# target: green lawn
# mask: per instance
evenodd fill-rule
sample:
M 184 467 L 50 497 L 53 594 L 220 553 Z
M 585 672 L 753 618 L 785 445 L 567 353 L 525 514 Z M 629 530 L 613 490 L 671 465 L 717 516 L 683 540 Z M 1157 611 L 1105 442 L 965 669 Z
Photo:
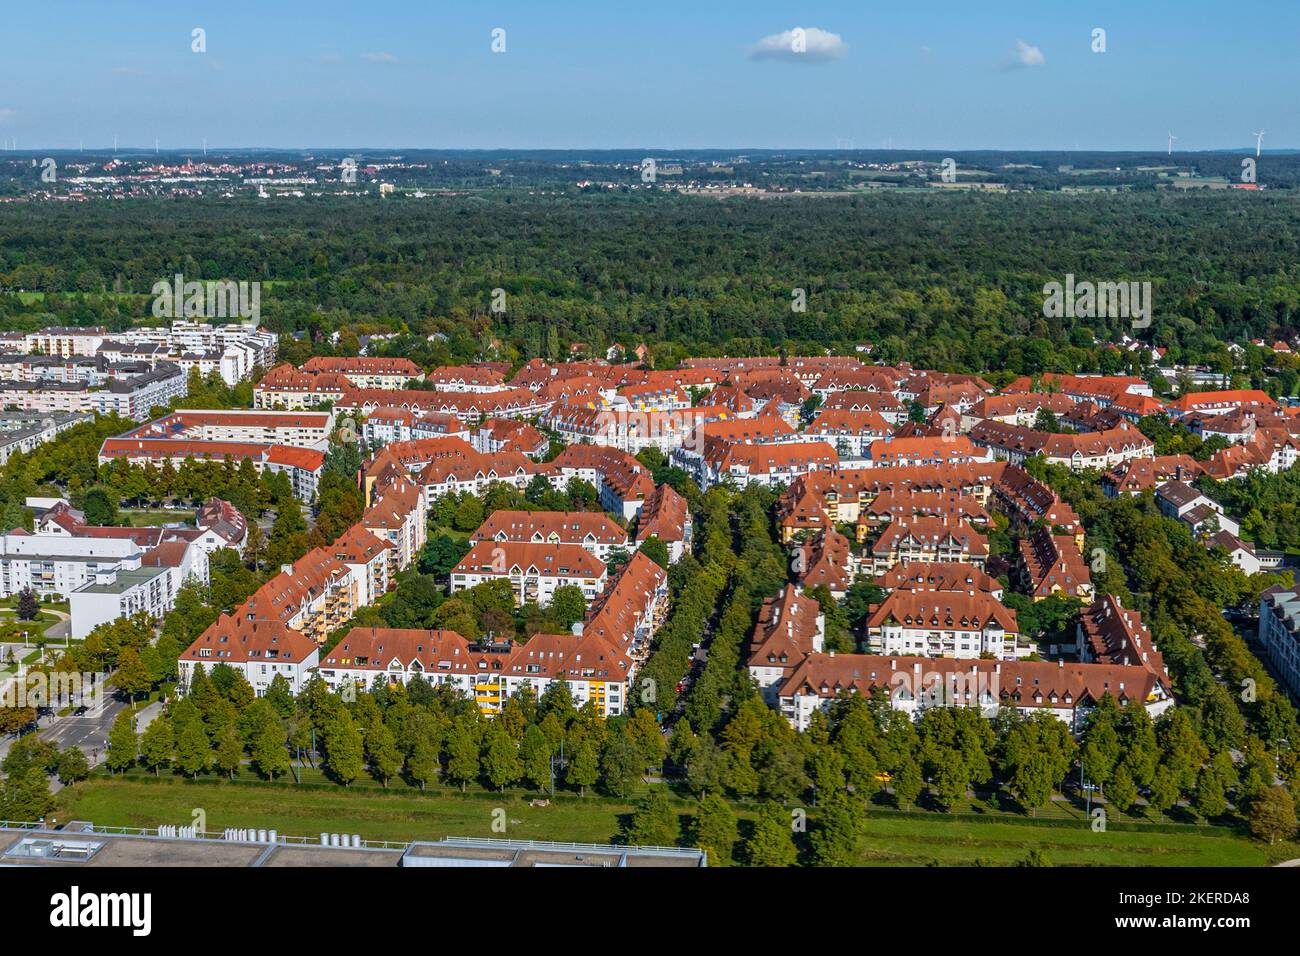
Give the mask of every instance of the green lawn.
M 141 299 L 152 298 L 148 294 L 140 293 L 127 293 L 107 291 L 99 291 L 85 292 L 73 290 L 59 291 L 59 295 L 70 298 L 81 298 L 89 296 L 103 297 L 128 301 L 135 299 Z M 44 301 L 47 293 L 39 291 L 22 291 L 6 293 L 17 297 L 23 304 L 28 305 Z
M 0 675 L 16 675 L 18 672 L 18 665 L 23 664 L 32 665 L 38 662 L 40 655 L 40 649 L 32 649 L 32 650 L 15 654 L 14 662 L 10 663 L 6 658 L 3 663 L 0 663 Z
M 192 523 L 193 517 L 191 512 L 184 510 L 119 509 L 119 515 L 122 525 L 134 527 L 149 527 L 177 523 Z
M 563 796 L 548 807 L 533 807 L 517 792 L 498 795 L 478 791 L 463 795 L 442 787 L 423 795 L 403 786 L 388 793 L 367 781 L 346 790 L 336 787 L 294 787 L 214 780 L 193 784 L 172 776 L 154 780 L 113 778 L 100 775 L 62 792 L 62 819 L 89 819 L 100 825 L 139 826 L 189 822 L 195 807 L 206 811 L 209 831 L 231 826 L 273 828 L 287 835 L 313 837 L 321 832 L 354 832 L 369 840 L 435 839 L 450 835 L 604 843 L 617 839 L 632 802 L 594 796 Z M 1294 854 L 1295 847 L 1267 849 L 1227 829 L 1207 827 L 1114 828 L 1099 834 L 1083 823 L 1060 819 L 1033 821 L 1005 815 L 988 820 L 872 809 L 861 853 L 862 865 L 971 865 L 980 860 L 1005 865 L 1022 860 L 1030 848 L 1040 848 L 1054 865 L 1165 866 L 1261 866 Z M 508 825 L 505 834 L 491 830 L 494 808 L 505 808 Z M 741 808 L 742 836 L 752 812 Z M 683 824 L 692 804 L 678 802 Z
M 65 600 L 59 601 L 53 601 L 41 600 L 41 606 L 42 610 L 58 610 L 67 613 L 70 609 L 69 602 Z M 16 609 L 18 597 L 15 595 L 0 600 L 0 610 L 12 610 Z
M 88 819 L 102 825 L 151 827 L 163 823 L 190 823 L 194 808 L 204 808 L 208 831 L 219 831 L 230 826 L 273 828 L 286 835 L 314 837 L 321 832 L 359 833 L 364 839 L 400 841 L 465 836 L 603 843 L 612 842 L 619 829 L 617 814 L 630 812 L 631 806 L 596 797 L 559 801 L 548 807 L 533 807 L 515 795 L 496 800 L 480 795 L 467 796 L 443 795 L 425 798 L 412 794 L 388 794 L 370 787 L 353 792 L 341 788 L 297 790 L 252 784 L 228 783 L 194 785 L 170 778 L 158 783 L 95 778 L 71 788 L 70 801 L 61 816 L 65 819 Z M 506 808 L 507 831 L 503 834 L 492 830 L 494 808 Z
M 40 626 L 47 627 L 61 619 L 43 610 L 33 619 L 29 621 L 20 621 L 15 610 L 5 608 L 0 610 L 0 625 L 14 623 L 23 626 Z
M 863 847 L 864 863 L 871 865 L 968 865 L 980 859 L 999 864 L 1013 864 L 1024 858 L 1029 848 L 1041 849 L 1053 865 L 1133 866 L 1263 866 L 1270 862 L 1262 846 L 1221 829 L 1201 828 L 1172 833 L 1148 830 L 1093 832 L 1089 826 L 1036 825 L 1030 822 L 947 820 L 935 814 L 934 819 L 882 813 L 872 813 Z

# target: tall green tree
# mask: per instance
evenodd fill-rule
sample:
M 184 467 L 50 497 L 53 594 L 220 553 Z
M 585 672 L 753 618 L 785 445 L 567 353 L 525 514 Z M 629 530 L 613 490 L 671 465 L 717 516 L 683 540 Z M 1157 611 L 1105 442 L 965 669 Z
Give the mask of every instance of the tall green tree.
M 454 722 L 446 745 L 448 758 L 446 771 L 449 779 L 459 784 L 463 793 L 467 784 L 477 781 L 481 770 L 479 739 L 473 724 L 468 718 L 459 718 Z
M 165 714 L 159 714 L 147 726 L 140 738 L 140 755 L 146 767 L 154 770 L 156 776 L 160 774 L 161 769 L 174 759 L 175 741 L 171 719 Z
M 502 790 L 519 779 L 523 770 L 518 751 L 518 745 L 501 721 L 492 721 L 485 738 L 485 748 L 483 756 L 483 769 L 488 779 L 498 790 Z
M 709 793 L 699 800 L 694 820 L 693 838 L 696 846 L 706 851 L 709 865 L 730 865 L 733 861 L 734 848 L 738 838 L 738 827 L 735 815 L 728 803 L 716 793 Z
M 251 756 L 260 773 L 272 780 L 281 775 L 289 772 L 291 766 L 285 730 L 278 722 L 271 722 L 262 727 L 252 745 Z
M 118 715 L 109 731 L 106 762 L 110 770 L 116 772 L 124 771 L 136 763 L 139 755 L 139 740 L 135 730 L 134 715 L 128 710 L 123 710 Z
M 751 866 L 772 867 L 792 867 L 797 859 L 797 850 L 794 844 L 790 813 L 775 802 L 768 801 L 760 806 L 754 824 L 753 832 L 746 842 L 746 856 Z
M 599 777 L 599 756 L 595 743 L 589 739 L 583 739 L 576 748 L 566 768 L 565 778 L 568 785 L 579 787 L 581 797 L 585 796 L 586 788 L 594 785 Z
M 326 756 L 326 765 L 334 776 L 346 786 L 361 775 L 364 765 L 364 745 L 362 732 L 358 729 L 346 710 L 341 710 L 325 728 L 324 741 Z
M 810 834 L 810 844 L 815 865 L 839 867 L 855 865 L 862 835 L 865 829 L 865 813 L 860 805 L 843 792 L 837 792 L 823 804 L 818 815 L 817 825 Z
M 380 780 L 386 789 L 390 779 L 398 773 L 402 765 L 402 756 L 397 746 L 395 735 L 383 722 L 377 722 L 365 731 L 365 753 L 372 771 Z

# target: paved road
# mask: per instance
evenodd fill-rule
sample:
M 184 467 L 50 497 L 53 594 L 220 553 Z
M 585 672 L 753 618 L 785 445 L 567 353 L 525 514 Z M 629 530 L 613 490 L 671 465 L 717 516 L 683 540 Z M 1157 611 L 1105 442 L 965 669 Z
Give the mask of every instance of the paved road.
M 75 745 L 85 751 L 90 758 L 97 749 L 101 760 L 112 725 L 119 713 L 129 705 L 125 700 L 114 697 L 106 701 L 99 716 L 53 718 L 40 732 L 42 737 L 55 743 L 61 748 Z M 136 732 L 141 734 L 161 709 L 161 704 L 155 702 L 136 711 Z
M 57 617 L 57 621 L 46 629 L 45 634 L 47 641 L 62 641 L 68 639 L 70 635 L 70 616 L 64 612 L 49 609 L 45 609 L 45 613 L 51 614 Z
M 44 717 L 39 720 L 37 733 L 43 738 L 52 742 L 62 749 L 76 745 L 85 753 L 92 767 L 105 759 L 106 743 L 112 726 L 119 713 L 128 706 L 126 701 L 114 696 L 107 699 L 98 715 L 51 717 Z M 153 703 L 138 710 L 136 716 L 136 732 L 141 733 L 161 710 L 161 703 Z M 16 738 L 10 737 L 0 741 L 0 760 L 5 756 Z

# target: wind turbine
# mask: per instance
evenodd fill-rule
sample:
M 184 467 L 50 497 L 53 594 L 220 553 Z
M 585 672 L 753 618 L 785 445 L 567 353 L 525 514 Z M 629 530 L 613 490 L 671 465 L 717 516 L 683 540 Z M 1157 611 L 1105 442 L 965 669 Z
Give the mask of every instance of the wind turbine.
M 1168 132 L 1168 155 L 1172 155 L 1172 144 L 1177 138 L 1172 132 Z
M 1257 141 L 1256 157 L 1260 157 L 1262 146 L 1262 140 L 1265 133 L 1263 129 L 1252 134 L 1256 137 Z

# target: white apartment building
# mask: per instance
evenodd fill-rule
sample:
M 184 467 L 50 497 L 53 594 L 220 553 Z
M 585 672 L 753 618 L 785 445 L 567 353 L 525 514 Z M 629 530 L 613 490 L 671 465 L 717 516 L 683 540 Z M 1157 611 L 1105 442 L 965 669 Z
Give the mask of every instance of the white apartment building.
M 969 659 L 990 655 L 997 659 L 1013 659 L 1031 654 L 1036 647 L 1018 642 L 1018 625 L 1015 613 L 986 593 L 970 591 L 907 591 L 899 589 L 894 591 L 868 615 L 865 624 L 867 648 L 874 654 Z
M 81 413 L 0 412 L 0 465 L 5 464 L 15 453 L 29 453 L 39 446 L 49 441 L 62 432 L 78 424 L 94 420 L 92 415 Z
M 216 370 L 229 386 L 249 377 L 255 367 L 270 369 L 278 353 L 278 336 L 251 324 L 234 323 L 219 325 L 177 319 L 168 326 L 141 327 L 112 332 L 102 327 L 72 328 L 49 328 L 0 341 L 0 349 L 67 358 L 79 356 L 92 358 L 100 354 L 125 357 L 124 347 L 132 359 L 156 363 L 165 361 L 179 365 L 185 372 L 193 364 L 204 374 Z M 137 347 L 150 345 L 157 346 L 153 351 Z
M 319 646 L 307 636 L 277 621 L 253 618 L 241 609 L 234 615 L 223 615 L 181 655 L 178 664 L 182 692 L 191 685 L 196 668 L 201 665 L 209 673 L 216 664 L 225 664 L 244 676 L 259 697 L 264 695 L 277 675 L 284 676 L 292 693 L 300 692 L 319 663 Z
M 807 730 L 814 712 L 827 710 L 839 697 L 848 695 L 883 696 L 892 708 L 915 718 L 933 707 L 968 707 L 978 709 L 984 717 L 995 717 L 1003 706 L 1026 716 L 1046 711 L 1065 723 L 1073 733 L 1083 729 L 1085 718 L 1107 694 L 1123 707 L 1131 703 L 1140 704 L 1154 720 L 1175 704 L 1167 681 L 1143 666 L 1084 663 L 937 659 L 859 654 L 814 654 L 806 657 L 777 690 L 777 707 L 796 730 Z
M 1265 657 L 1273 667 L 1281 681 L 1292 695 L 1300 695 L 1300 612 L 1300 589 L 1275 586 L 1264 591 L 1260 600 L 1259 637 L 1265 653 Z
M 111 379 L 99 388 L 76 382 L 67 383 L 54 381 L 24 382 L 0 381 L 0 407 L 42 413 L 85 413 L 96 412 L 102 415 L 116 414 L 137 421 L 147 418 L 154 407 L 164 407 L 188 393 L 188 383 L 185 375 L 178 366 L 168 363 L 160 363 L 151 370 L 133 377 Z
M 283 445 L 325 451 L 336 421 L 333 412 L 291 412 L 241 409 L 221 410 L 184 409 L 170 413 L 122 435 L 121 439 L 150 438 L 210 442 L 240 442 Z
M 564 681 L 579 709 L 592 700 L 603 718 L 625 713 L 634 667 L 631 659 L 603 637 L 580 634 L 534 634 L 524 646 L 509 642 L 472 644 L 455 631 L 358 627 L 351 630 L 321 663 L 317 672 L 333 691 L 349 685 L 368 689 L 381 674 L 389 684 L 406 684 L 417 677 L 434 686 L 447 685 L 476 703 L 484 716 L 495 716 L 514 694 L 530 694 L 539 698 L 557 681 Z
M 374 450 L 391 443 L 441 437 L 459 437 L 468 442 L 472 439 L 470 428 L 455 416 L 435 413 L 425 413 L 403 408 L 378 408 L 366 417 L 362 425 L 362 436 L 368 448 Z
M 375 487 L 375 500 L 364 512 L 360 525 L 377 538 L 389 544 L 390 576 L 395 577 L 397 573 L 412 564 L 423 550 L 427 540 L 427 524 L 428 502 L 422 490 L 412 479 L 397 478 Z
M 559 545 L 575 545 L 583 548 L 602 561 L 608 561 L 611 551 L 617 548 L 630 549 L 628 533 L 604 512 L 532 512 L 501 509 L 491 513 L 470 537 L 471 542 L 485 541 Z
M 454 593 L 488 581 L 509 580 L 518 606 L 533 602 L 541 606 L 549 605 L 557 587 L 571 585 L 580 588 L 587 601 L 592 602 L 603 591 L 607 580 L 607 570 L 605 564 L 582 547 L 575 545 L 479 541 L 452 571 L 450 578 L 450 592 Z
M 27 333 L 22 342 L 22 349 L 29 354 L 40 354 L 67 357 L 79 355 L 84 356 L 94 356 L 102 345 L 109 337 L 109 331 L 103 327 L 51 327 L 35 332 Z
M 9 597 L 30 589 L 40 597 L 65 598 L 77 589 L 92 581 L 98 572 L 110 570 L 124 563 L 137 562 L 141 559 L 141 549 L 132 539 L 94 537 L 78 538 L 52 534 L 32 534 L 21 532 L 0 535 L 0 597 Z
M 71 637 L 83 640 L 96 626 L 120 618 L 142 613 L 154 618 L 160 618 L 173 606 L 177 587 L 176 574 L 166 566 L 145 566 L 137 558 L 114 567 L 95 571 L 94 577 L 68 595 L 71 618 Z
M 250 377 L 254 368 L 271 369 L 278 352 L 278 338 L 274 333 L 260 329 L 256 325 L 235 323 L 218 325 L 176 319 L 170 326 L 135 328 L 111 335 L 113 341 L 132 345 L 155 344 L 164 346 L 171 357 L 167 361 L 174 361 L 186 368 L 193 364 L 205 375 L 212 371 L 219 372 L 224 382 L 231 386 Z
M 309 359 L 302 367 L 301 372 L 311 375 L 326 373 L 343 375 L 356 389 L 403 390 L 410 380 L 424 380 L 424 371 L 410 359 L 382 357 L 331 357 L 317 356 Z

